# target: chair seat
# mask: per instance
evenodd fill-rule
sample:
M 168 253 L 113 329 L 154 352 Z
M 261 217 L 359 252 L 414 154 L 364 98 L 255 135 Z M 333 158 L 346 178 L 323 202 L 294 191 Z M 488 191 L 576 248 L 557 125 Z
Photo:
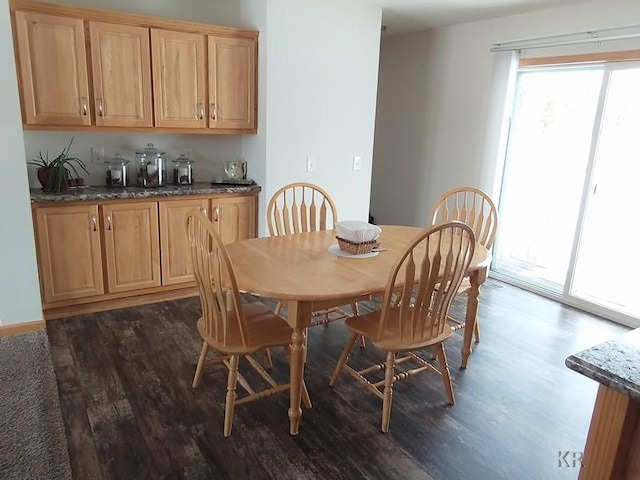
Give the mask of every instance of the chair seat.
M 345 323 L 349 329 L 370 339 L 377 348 L 386 351 L 400 352 L 405 351 L 417 350 L 443 342 L 452 335 L 454 330 L 449 326 L 445 327 L 442 334 L 421 342 L 402 343 L 399 309 L 391 309 L 382 336 L 378 339 L 378 324 L 380 315 L 379 311 L 371 312 L 361 316 L 355 316 L 347 319 Z M 404 321 L 404 329 L 409 328 L 409 322 Z M 410 335 L 405 335 L 405 337 L 410 337 Z
M 267 347 L 287 345 L 291 342 L 292 330 L 285 319 L 275 314 L 263 304 L 256 302 L 243 305 L 248 342 L 246 346 L 242 342 L 240 331 L 237 327 L 237 322 L 228 322 L 230 329 L 227 335 L 227 342 L 223 344 L 205 331 L 205 324 L 202 316 L 197 323 L 197 327 L 202 337 L 212 347 L 222 354 L 241 354 L 252 353 Z

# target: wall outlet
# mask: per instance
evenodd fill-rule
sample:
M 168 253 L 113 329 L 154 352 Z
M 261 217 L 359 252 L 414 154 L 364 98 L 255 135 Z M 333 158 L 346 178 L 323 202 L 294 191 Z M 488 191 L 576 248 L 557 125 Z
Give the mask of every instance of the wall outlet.
M 306 171 L 309 172 L 315 172 L 316 170 L 316 161 L 315 157 L 309 156 L 308 156 L 306 160 Z
M 104 147 L 91 147 L 91 163 L 96 164 L 100 164 L 104 163 L 105 159 L 105 152 Z
M 353 169 L 354 171 L 358 171 L 362 169 L 362 158 L 359 156 L 354 156 L 353 159 Z

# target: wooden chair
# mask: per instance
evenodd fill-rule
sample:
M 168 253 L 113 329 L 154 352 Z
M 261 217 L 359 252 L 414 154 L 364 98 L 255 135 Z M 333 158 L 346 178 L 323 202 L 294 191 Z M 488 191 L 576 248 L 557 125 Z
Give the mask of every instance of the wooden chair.
M 214 226 L 203 213 L 195 210 L 187 213 L 187 231 L 196 281 L 200 296 L 202 315 L 197 322 L 197 328 L 203 340 L 203 344 L 193 380 L 193 389 L 199 385 L 205 363 L 224 364 L 228 371 L 224 426 L 224 437 L 230 436 L 235 406 L 262 398 L 289 389 L 289 384 L 278 384 L 251 355 L 256 352 L 271 347 L 282 346 L 288 354 L 292 331 L 285 319 L 273 313 L 265 306 L 258 302 L 243 304 L 237 286 L 232 264 L 224 245 Z M 257 393 L 238 370 L 240 358 L 245 358 L 269 386 Z M 248 394 L 236 401 L 236 388 L 238 382 Z M 308 409 L 312 405 L 303 382 L 303 403 Z M 210 348 L 217 353 L 216 358 L 207 363 L 207 355 Z
M 441 196 L 436 203 L 433 210 L 431 220 L 432 225 L 453 220 L 457 220 L 466 223 L 473 229 L 477 242 L 489 249 L 493 246 L 498 226 L 498 211 L 491 197 L 481 190 L 471 187 L 457 187 L 448 191 Z M 464 328 L 464 323 L 450 317 L 449 320 L 456 330 Z M 470 282 L 465 278 L 458 292 L 463 293 L 470 289 Z M 474 333 L 476 344 L 480 341 L 479 321 L 476 321 Z
M 381 430 L 386 433 L 389 429 L 394 383 L 424 371 L 430 371 L 441 375 L 449 402 L 452 406 L 455 401 L 449 370 L 443 344 L 452 334 L 453 330 L 447 321 L 448 310 L 473 256 L 475 241 L 473 232 L 469 226 L 460 222 L 449 222 L 429 228 L 408 245 L 389 277 L 380 310 L 347 319 L 345 323 L 352 333 L 331 377 L 330 386 L 334 385 L 343 370 L 358 380 L 368 389 L 383 400 Z M 360 370 L 355 369 L 346 363 L 359 335 L 365 336 L 377 347 L 386 353 L 386 361 Z M 440 364 L 440 369 L 414 352 L 431 346 Z M 409 368 L 409 360 L 418 365 L 414 368 Z M 378 379 L 368 378 L 377 373 Z M 381 371 L 385 372 L 383 378 L 379 379 Z M 403 368 L 395 372 L 400 364 Z
M 323 230 L 333 229 L 338 220 L 337 209 L 329 194 L 317 185 L 303 182 L 297 182 L 286 185 L 275 192 L 268 204 L 267 211 L 267 219 L 270 236 L 287 235 Z M 325 309 L 320 308 L 313 312 L 313 320 L 309 326 L 325 325 L 333 321 L 346 318 L 350 314 L 339 308 L 334 307 Z M 357 302 L 353 301 L 350 305 L 354 315 L 358 314 Z M 279 302 L 275 312 L 279 313 L 281 306 Z M 362 339 L 362 346 L 364 346 L 364 339 Z

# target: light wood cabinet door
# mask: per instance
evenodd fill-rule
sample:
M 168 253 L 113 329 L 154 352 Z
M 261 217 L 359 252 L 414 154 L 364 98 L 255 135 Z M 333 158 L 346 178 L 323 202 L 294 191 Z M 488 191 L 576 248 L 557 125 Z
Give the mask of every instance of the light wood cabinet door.
M 207 119 L 205 91 L 205 35 L 155 29 L 151 29 L 154 104 L 155 112 L 155 127 L 162 127 L 207 128 Z
M 95 113 L 95 125 L 100 126 L 149 127 L 153 126 L 152 109 L 150 42 L 148 28 L 97 22 L 89 22 Z
M 80 206 L 35 208 L 36 235 L 40 281 L 45 304 L 100 295 L 104 294 L 103 276 L 98 209 L 97 205 L 84 205 Z
M 136 202 L 134 203 L 114 203 L 101 206 L 104 225 L 104 243 L 109 293 L 115 293 L 160 286 L 160 267 L 158 206 L 157 202 Z
M 26 124 L 75 125 L 91 125 L 91 120 L 83 20 L 59 16 L 17 11 L 15 15 L 15 22 L 18 58 L 21 86 L 23 119 Z
M 190 251 L 187 238 L 186 213 L 192 210 L 200 210 L 208 214 L 209 204 L 209 199 L 180 199 L 182 200 L 159 201 L 160 227 L 160 241 L 162 256 L 162 285 L 171 285 L 190 282 L 194 282 L 193 270 Z
M 256 196 L 247 196 L 245 197 L 229 197 L 212 199 L 211 214 L 212 220 L 217 227 L 219 233 L 224 243 L 231 243 L 241 239 L 255 238 L 257 234 L 256 218 L 257 200 Z
M 256 128 L 257 41 L 255 39 L 208 36 L 209 97 L 209 124 L 210 128 L 252 129 Z

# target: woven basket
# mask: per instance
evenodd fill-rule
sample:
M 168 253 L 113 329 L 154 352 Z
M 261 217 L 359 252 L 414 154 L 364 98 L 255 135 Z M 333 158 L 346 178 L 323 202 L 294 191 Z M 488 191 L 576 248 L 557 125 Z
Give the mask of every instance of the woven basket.
M 338 243 L 340 249 L 349 253 L 356 255 L 371 253 L 374 247 L 378 246 L 378 240 L 373 240 L 368 242 L 358 243 L 353 242 L 336 236 Z

